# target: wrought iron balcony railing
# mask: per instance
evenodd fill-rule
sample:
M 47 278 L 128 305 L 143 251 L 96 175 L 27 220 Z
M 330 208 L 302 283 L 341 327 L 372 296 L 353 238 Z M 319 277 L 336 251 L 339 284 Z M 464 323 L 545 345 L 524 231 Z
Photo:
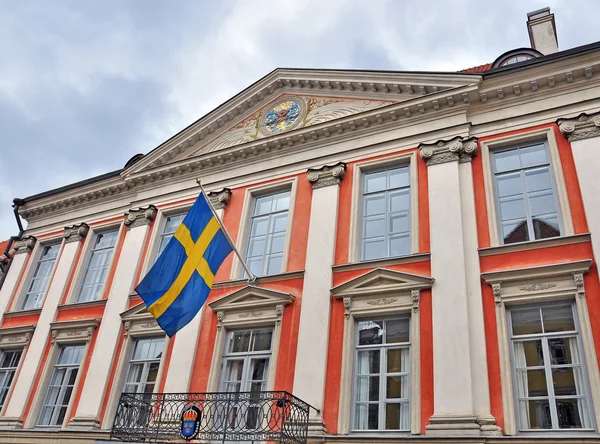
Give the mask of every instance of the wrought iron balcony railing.
M 219 442 L 244 441 L 304 444 L 307 440 L 308 422 L 310 405 L 285 391 L 276 392 L 198 393 L 178 393 L 136 394 L 122 393 L 111 433 L 111 439 L 138 442 L 162 442 L 182 439 L 180 435 L 182 412 L 190 406 L 196 406 L 200 412 L 197 437 L 195 442 Z

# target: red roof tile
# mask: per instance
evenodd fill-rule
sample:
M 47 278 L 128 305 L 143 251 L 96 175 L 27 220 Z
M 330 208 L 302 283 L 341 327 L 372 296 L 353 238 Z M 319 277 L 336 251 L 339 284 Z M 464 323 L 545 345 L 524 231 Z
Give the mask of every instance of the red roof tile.
M 7 240 L 5 241 L 0 241 L 0 255 L 1 257 L 4 253 L 6 247 L 9 241 Z
M 492 63 L 487 63 L 489 64 L 485 64 L 465 69 L 464 69 L 459 72 L 467 72 L 472 73 L 483 72 L 487 71 L 492 68 Z

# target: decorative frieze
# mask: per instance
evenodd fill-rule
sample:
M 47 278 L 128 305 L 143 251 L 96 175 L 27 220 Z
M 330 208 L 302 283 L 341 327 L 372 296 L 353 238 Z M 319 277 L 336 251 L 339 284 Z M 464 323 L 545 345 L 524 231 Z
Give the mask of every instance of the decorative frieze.
M 125 215 L 124 224 L 130 229 L 141 226 L 149 225 L 153 221 L 157 214 L 157 209 L 153 204 L 148 206 L 129 210 Z
M 462 163 L 466 162 L 470 162 L 477 152 L 478 138 L 468 138 L 456 137 L 449 140 L 442 140 L 434 143 L 426 144 L 422 143 L 419 146 L 421 156 L 428 166 L 449 162 L 458 161 Z
M 87 235 L 89 231 L 89 226 L 85 223 L 81 223 L 70 226 L 64 228 L 63 238 L 65 239 L 65 243 L 76 242 L 82 241 Z
M 207 193 L 209 198 L 212 205 L 215 210 L 224 209 L 227 205 L 230 199 L 231 194 L 231 190 L 228 188 L 224 188 L 217 191 L 211 191 Z
M 589 115 L 585 113 L 580 114 L 578 117 L 571 119 L 560 119 L 557 121 L 560 130 L 565 137 L 567 137 L 570 142 L 589 138 L 598 137 L 600 136 L 600 112 Z
M 326 165 L 320 168 L 308 169 L 308 180 L 313 185 L 313 189 L 319 188 L 332 185 L 338 185 L 344 177 L 346 168 L 346 163 L 341 162 L 331 165 Z
M 539 283 L 535 283 L 535 284 L 523 286 L 519 287 L 520 290 L 530 292 L 535 291 L 539 291 L 549 289 L 554 287 L 557 285 L 554 283 L 545 283 L 547 284 Z
M 370 301 L 367 302 L 368 305 L 377 306 L 382 306 L 392 304 L 398 300 L 394 298 L 379 298 L 381 299 L 377 299 Z
M 9 348 L 20 347 L 24 347 L 28 345 L 35 329 L 36 325 L 30 325 L 15 327 L 4 328 L 0 329 L 0 349 Z
M 14 254 L 30 253 L 35 245 L 37 239 L 33 236 L 27 236 L 17 240 L 13 243 Z

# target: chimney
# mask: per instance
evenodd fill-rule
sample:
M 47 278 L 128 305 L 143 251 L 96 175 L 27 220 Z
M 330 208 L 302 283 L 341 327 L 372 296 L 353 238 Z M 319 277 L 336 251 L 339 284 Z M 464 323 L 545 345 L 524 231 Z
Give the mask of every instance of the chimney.
M 542 54 L 547 55 L 558 51 L 558 45 L 554 15 L 550 12 L 550 8 L 546 7 L 529 13 L 527 14 L 528 18 L 527 24 L 531 47 L 541 52 Z

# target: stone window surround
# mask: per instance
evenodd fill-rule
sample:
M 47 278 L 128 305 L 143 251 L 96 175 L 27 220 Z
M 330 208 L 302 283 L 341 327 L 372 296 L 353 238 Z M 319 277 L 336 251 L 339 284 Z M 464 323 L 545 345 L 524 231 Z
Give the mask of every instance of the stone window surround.
M 133 352 L 135 340 L 152 337 L 165 337 L 163 353 L 159 367 L 154 392 L 157 393 L 160 388 L 163 375 L 165 371 L 165 358 L 169 345 L 170 339 L 159 326 L 154 317 L 147 310 L 143 302 L 122 313 L 121 315 L 123 326 L 123 340 L 119 352 L 118 360 L 113 378 L 106 409 L 102 424 L 103 429 L 111 427 L 117 410 L 118 402 L 124 386 L 129 361 Z
M 94 332 L 100 323 L 101 319 L 86 319 L 84 320 L 77 320 L 51 323 L 51 346 L 42 371 L 41 376 L 31 403 L 31 408 L 23 428 L 35 428 L 42 404 L 46 394 L 49 381 L 61 348 L 63 346 L 85 344 L 84 350 L 66 414 L 62 425 L 56 428 L 65 429 L 71 415 L 73 404 L 73 400 L 82 383 L 82 371 L 90 351 L 90 345 Z M 39 427 L 46 430 L 50 427 Z
M 332 298 L 341 299 L 344 304 L 344 326 L 338 420 L 338 433 L 344 435 L 351 433 L 351 410 L 353 406 L 353 390 L 356 325 L 358 320 L 410 314 L 411 341 L 410 399 L 411 418 L 410 434 L 421 434 L 421 403 L 420 338 L 420 317 L 419 306 L 421 290 L 431 288 L 433 282 L 432 278 L 381 268 L 377 268 L 331 289 Z M 367 436 L 381 431 L 368 431 L 352 432 L 353 435 Z M 388 279 L 391 283 L 377 284 L 379 278 Z M 397 432 L 398 435 L 406 435 L 406 432 Z
M 60 246 L 56 260 L 47 286 L 44 292 L 39 308 L 43 307 L 50 286 L 64 247 L 63 235 L 62 233 L 56 236 L 51 236 L 37 241 L 30 253 L 30 257 L 22 276 L 22 278 L 17 289 L 16 289 L 9 306 L 7 312 L 22 311 L 18 309 L 21 305 L 29 284 L 33 276 L 34 271 L 41 254 L 44 247 L 50 244 L 58 244 L 60 241 Z
M 261 327 L 273 327 L 273 331 L 271 351 L 271 357 L 266 390 L 271 391 L 274 387 L 280 344 L 281 327 L 285 305 L 291 304 L 295 299 L 293 295 L 249 285 L 241 289 L 208 304 L 211 309 L 216 313 L 218 322 L 208 381 L 207 392 L 214 392 L 218 391 L 223 353 L 228 332 L 232 330 Z
M 362 196 L 363 174 L 380 168 L 409 165 L 410 173 L 410 200 L 411 246 L 411 254 L 415 254 L 419 253 L 419 217 L 418 184 L 418 151 L 410 151 L 384 158 L 372 160 L 357 161 L 354 165 L 352 181 L 352 191 L 349 244 L 348 245 L 348 263 L 360 262 L 360 244 L 361 240 L 360 231 L 362 224 Z
M 35 330 L 36 324 L 21 326 L 4 328 L 0 329 L 0 351 L 5 351 L 22 350 L 22 354 L 16 369 L 14 377 L 6 397 L 6 401 L 10 399 L 22 365 L 24 361 L 28 346 Z M 8 402 L 5 402 L 0 414 L 3 414 L 8 404 Z
M 582 355 L 590 390 L 590 395 L 594 409 L 596 426 L 600 425 L 600 376 L 585 293 L 583 275 L 587 273 L 592 263 L 591 259 L 573 262 L 519 269 L 482 273 L 483 280 L 492 287 L 494 293 L 497 329 L 504 424 L 504 435 L 530 434 L 533 432 L 518 432 L 516 421 L 515 392 L 510 351 L 510 342 L 508 326 L 508 308 L 532 303 L 553 302 L 575 302 L 581 342 L 583 346 Z M 539 431 L 552 436 L 566 432 Z
M 490 247 L 504 245 L 500 242 L 499 231 L 499 221 L 497 212 L 493 172 L 491 161 L 491 151 L 504 148 L 515 147 L 525 143 L 546 141 L 550 158 L 550 164 L 556 187 L 557 198 L 559 203 L 559 215 L 562 222 L 563 236 L 570 236 L 574 234 L 573 224 L 563 171 L 555 133 L 553 125 L 548 127 L 512 135 L 495 138 L 479 142 L 483 167 L 484 185 L 488 215 L 488 225 L 490 241 Z
M 118 230 L 112 257 L 110 261 L 106 278 L 100 293 L 102 299 L 107 289 L 107 285 L 110 274 L 114 271 L 116 264 L 117 248 L 122 239 L 122 236 L 126 236 L 126 228 L 122 220 L 115 223 L 114 221 L 101 224 L 89 228 L 89 231 L 80 248 L 82 248 L 82 253 L 75 267 L 73 274 L 73 279 L 65 300 L 67 304 L 74 304 L 78 303 L 76 299 L 79 293 L 90 258 L 92 251 L 94 242 L 97 234 L 107 231 Z
M 241 255 L 245 257 L 248 245 L 250 222 L 254 199 L 260 195 L 278 191 L 290 190 L 290 200 L 288 212 L 288 218 L 284 248 L 282 260 L 282 273 L 287 271 L 287 267 L 291 242 L 291 232 L 293 225 L 295 204 L 297 193 L 298 178 L 297 176 L 261 185 L 247 187 L 242 208 L 240 224 L 237 238 L 235 242 L 237 248 Z M 231 272 L 230 279 L 235 280 L 240 278 L 244 270 L 238 257 L 234 254 Z

